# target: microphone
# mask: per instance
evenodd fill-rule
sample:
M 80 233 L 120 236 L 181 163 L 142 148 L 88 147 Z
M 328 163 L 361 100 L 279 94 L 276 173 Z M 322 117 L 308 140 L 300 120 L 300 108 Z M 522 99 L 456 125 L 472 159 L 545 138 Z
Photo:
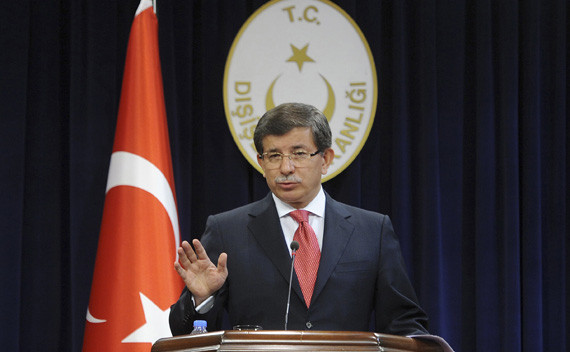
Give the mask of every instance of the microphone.
M 292 241 L 290 245 L 290 247 L 292 251 L 292 258 L 290 276 L 290 280 L 288 290 L 287 304 L 286 308 L 285 319 L 284 330 L 287 330 L 288 321 L 288 317 L 290 304 L 290 299 L 292 287 L 292 280 L 294 268 L 294 264 L 296 255 L 296 252 L 299 248 L 299 243 L 296 241 Z

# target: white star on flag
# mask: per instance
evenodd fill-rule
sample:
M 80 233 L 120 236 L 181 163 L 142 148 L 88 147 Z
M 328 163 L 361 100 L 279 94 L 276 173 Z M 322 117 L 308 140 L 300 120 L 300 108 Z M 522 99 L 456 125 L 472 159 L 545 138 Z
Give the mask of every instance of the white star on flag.
M 125 338 L 120 342 L 127 343 L 154 343 L 159 339 L 165 337 L 171 337 L 172 335 L 169 326 L 169 319 L 170 307 L 163 311 L 163 310 L 141 292 L 139 292 L 142 306 L 143 307 L 146 323 Z

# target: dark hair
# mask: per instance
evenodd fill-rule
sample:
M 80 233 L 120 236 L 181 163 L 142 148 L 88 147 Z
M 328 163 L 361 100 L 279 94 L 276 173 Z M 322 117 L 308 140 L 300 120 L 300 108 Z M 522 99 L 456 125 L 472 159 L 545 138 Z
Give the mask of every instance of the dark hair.
M 262 142 L 264 138 L 269 135 L 283 135 L 289 132 L 294 128 L 299 127 L 310 127 L 313 135 L 313 141 L 317 147 L 321 152 L 331 147 L 332 143 L 332 135 L 330 127 L 326 118 L 323 113 L 313 106 L 301 103 L 284 103 L 268 111 L 262 116 L 257 125 L 254 132 L 254 142 L 256 150 L 259 154 L 263 154 L 263 146 Z

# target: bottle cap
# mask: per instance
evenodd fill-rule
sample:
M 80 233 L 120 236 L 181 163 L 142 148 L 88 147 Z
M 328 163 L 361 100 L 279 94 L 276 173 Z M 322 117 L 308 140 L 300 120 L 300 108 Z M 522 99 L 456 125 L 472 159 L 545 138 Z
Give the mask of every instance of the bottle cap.
M 207 324 L 206 320 L 195 320 L 193 324 L 194 327 L 206 327 L 207 325 Z

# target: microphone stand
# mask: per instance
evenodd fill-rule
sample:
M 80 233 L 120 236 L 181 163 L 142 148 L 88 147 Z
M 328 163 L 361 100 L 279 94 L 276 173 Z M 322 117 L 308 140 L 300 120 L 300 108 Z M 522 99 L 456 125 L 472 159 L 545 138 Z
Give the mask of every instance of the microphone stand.
M 288 317 L 290 305 L 290 299 L 292 287 L 292 282 L 296 252 L 299 247 L 299 243 L 296 241 L 292 241 L 290 247 L 292 250 L 292 261 L 291 265 L 290 278 L 288 291 L 287 304 L 286 308 L 285 319 L 284 330 L 287 330 L 288 321 Z

